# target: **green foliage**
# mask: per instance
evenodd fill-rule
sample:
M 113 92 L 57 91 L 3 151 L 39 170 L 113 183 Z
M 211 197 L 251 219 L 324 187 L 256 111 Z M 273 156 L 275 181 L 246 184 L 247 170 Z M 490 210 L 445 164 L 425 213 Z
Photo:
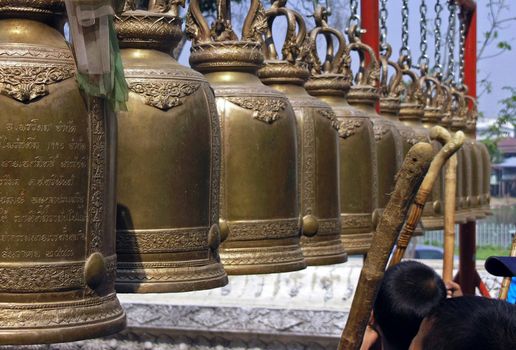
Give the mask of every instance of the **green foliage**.
M 505 87 L 502 89 L 508 92 L 508 96 L 499 101 L 501 108 L 495 122 L 484 132 L 485 140 L 482 141 L 486 146 L 490 154 L 492 163 L 496 163 L 502 161 L 502 155 L 497 146 L 499 140 L 506 136 L 504 133 L 504 128 L 510 127 L 514 130 L 516 127 L 516 87 Z
M 487 138 L 483 140 L 480 141 L 485 144 L 490 155 L 491 163 L 495 164 L 496 163 L 500 163 L 503 159 L 503 157 L 498 147 L 498 143 L 500 139 L 501 138 Z
M 508 92 L 508 96 L 499 101 L 499 103 L 502 107 L 499 112 L 496 122 L 487 130 L 487 136 L 491 138 L 498 138 L 503 136 L 503 127 L 511 126 L 513 130 L 516 126 L 516 87 L 505 87 L 502 89 Z

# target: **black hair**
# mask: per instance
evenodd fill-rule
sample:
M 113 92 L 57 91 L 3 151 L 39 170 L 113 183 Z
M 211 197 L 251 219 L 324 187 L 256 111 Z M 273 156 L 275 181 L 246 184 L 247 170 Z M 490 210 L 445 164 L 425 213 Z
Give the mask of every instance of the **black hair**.
M 469 296 L 447 299 L 428 314 L 427 319 L 430 324 L 430 328 L 423 340 L 423 350 L 516 350 L 516 306 L 500 300 Z
M 382 335 L 389 344 L 397 349 L 408 349 L 412 340 L 415 336 L 424 317 L 436 306 L 446 298 L 446 288 L 442 279 L 430 267 L 415 261 L 405 261 L 387 269 L 377 295 L 373 308 L 375 321 L 381 330 Z

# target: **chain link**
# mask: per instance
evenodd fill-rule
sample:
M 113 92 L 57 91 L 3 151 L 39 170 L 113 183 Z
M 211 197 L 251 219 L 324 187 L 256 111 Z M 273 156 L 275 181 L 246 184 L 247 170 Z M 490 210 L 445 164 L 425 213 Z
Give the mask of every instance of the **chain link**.
M 409 46 L 409 11 L 408 0 L 403 0 L 402 11 L 402 46 L 399 52 L 400 57 L 404 57 L 409 65 L 411 60 L 411 52 Z
M 427 6 L 425 0 L 421 0 L 420 9 L 420 55 L 418 62 L 419 68 L 422 70 L 426 70 L 429 65 L 429 58 L 427 54 L 428 45 L 427 40 Z
M 448 29 L 447 35 L 448 51 L 448 55 L 449 57 L 448 62 L 446 79 L 449 84 L 453 83 L 455 79 L 455 48 L 456 26 L 456 6 L 454 2 L 450 2 L 448 5 L 449 14 Z
M 435 60 L 433 70 L 436 76 L 440 77 L 442 73 L 441 52 L 441 24 L 442 26 L 441 12 L 443 11 L 443 7 L 440 2 L 440 0 L 436 0 L 435 6 L 434 8 L 436 16 L 434 22 L 435 56 Z
M 465 51 L 465 46 L 466 28 L 466 24 L 464 20 L 461 20 L 460 23 L 459 49 L 459 79 L 458 83 L 461 88 L 465 87 L 464 86 L 464 77 L 465 71 L 464 73 L 465 55 L 464 57 Z
M 350 16 L 348 24 L 348 29 L 353 29 L 354 27 L 354 34 L 360 37 L 361 33 L 362 33 L 361 24 L 361 20 L 358 14 L 358 0 L 351 0 L 350 3 Z
M 387 24 L 388 15 L 387 4 L 387 0 L 380 0 L 380 8 L 379 12 L 380 18 L 380 52 L 383 56 L 384 55 L 388 49 L 387 38 L 388 33 Z

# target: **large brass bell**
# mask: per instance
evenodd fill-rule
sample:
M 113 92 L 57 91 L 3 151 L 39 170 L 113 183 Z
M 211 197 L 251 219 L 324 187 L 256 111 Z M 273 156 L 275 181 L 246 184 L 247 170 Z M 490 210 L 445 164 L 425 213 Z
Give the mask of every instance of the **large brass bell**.
M 403 123 L 413 129 L 416 137 L 417 142 L 426 142 L 430 144 L 429 131 L 422 122 L 425 117 L 425 101 L 422 97 L 422 93 L 420 87 L 420 80 L 414 71 L 410 70 L 410 65 L 406 63 L 407 58 L 402 56 L 399 60 L 399 63 L 402 68 L 402 76 L 407 77 L 409 81 L 403 83 L 402 103 L 400 107 L 399 118 Z M 443 211 L 442 205 L 439 201 L 440 196 L 437 194 L 442 193 L 438 188 L 442 183 L 440 179 L 435 182 L 432 192 L 429 195 L 423 211 L 421 222 L 424 229 L 431 229 L 442 228 L 442 219 L 437 216 Z M 431 142 L 436 152 L 439 146 L 436 142 Z
M 403 148 L 402 155 L 404 157 L 411 147 L 417 143 L 417 137 L 412 127 L 406 125 L 399 120 L 399 113 L 401 105 L 401 94 L 400 84 L 402 84 L 402 74 L 401 69 L 396 62 L 389 60 L 392 50 L 390 46 L 387 46 L 385 55 L 380 56 L 380 64 L 381 68 L 380 75 L 380 111 L 382 116 L 392 122 L 400 134 Z M 389 80 L 389 66 L 393 69 L 394 73 Z
M 477 103 L 475 99 L 469 95 L 465 95 L 467 112 L 466 115 L 466 124 L 465 131 L 466 139 L 465 144 L 468 144 L 471 151 L 471 166 L 473 171 L 472 178 L 472 184 L 470 196 L 470 208 L 472 212 L 472 216 L 478 219 L 485 218 L 486 213 L 482 207 L 482 202 L 484 173 L 482 148 L 476 140 L 476 125 L 478 116 Z
M 476 140 L 476 125 L 478 118 L 477 101 L 468 96 L 465 96 L 470 100 L 472 104 L 467 117 L 467 128 L 468 136 L 475 141 L 475 146 L 478 150 L 481 156 L 480 166 L 482 175 L 478 182 L 481 182 L 480 189 L 480 211 L 479 215 L 485 214 L 486 215 L 492 215 L 492 212 L 490 208 L 490 189 L 491 167 L 490 155 L 485 144 Z
M 389 119 L 384 117 L 377 113 L 376 108 L 379 101 L 380 94 L 379 86 L 380 66 L 375 54 L 371 47 L 366 45 L 361 42 L 359 37 L 355 33 L 352 27 L 348 32 L 350 40 L 349 50 L 359 52 L 360 62 L 360 68 L 355 78 L 355 84 L 353 84 L 347 97 L 349 103 L 361 114 L 372 121 L 377 155 L 377 177 L 378 209 L 379 213 L 385 208 L 394 189 L 394 181 L 403 160 L 403 140 L 395 124 Z M 374 219 L 373 225 L 375 225 L 379 214 L 376 213 Z
M 324 12 L 320 10 L 315 12 L 316 26 L 311 32 L 311 37 L 314 43 L 320 34 L 327 41 L 327 50 L 324 63 L 318 60 L 316 45 L 312 46 L 312 56 L 315 62 L 310 79 L 306 82 L 305 87 L 309 94 L 317 97 L 331 106 L 337 117 L 338 123 L 340 163 L 341 236 L 344 247 L 349 254 L 362 254 L 367 253 L 371 243 L 373 228 L 373 214 L 377 206 L 377 159 L 373 128 L 371 121 L 366 114 L 351 106 L 346 99 L 351 83 L 350 58 L 349 51 L 342 33 L 328 26 Z M 334 52 L 333 39 L 335 37 L 338 47 Z
M 303 218 L 303 231 L 305 235 L 301 240 L 303 254 L 308 265 L 336 264 L 347 261 L 347 256 L 340 238 L 339 175 L 339 156 L 337 128 L 338 124 L 333 111 L 327 104 L 309 95 L 303 87 L 310 73 L 307 61 L 312 43 L 307 35 L 305 23 L 301 15 L 285 7 L 277 0 L 267 12 L 269 28 L 265 38 L 265 65 L 258 73 L 263 82 L 286 95 L 293 107 L 296 115 L 299 139 L 301 194 L 301 214 Z M 283 51 L 283 57 L 279 59 L 272 34 L 274 19 L 279 16 L 286 16 L 288 29 Z
M 470 209 L 470 195 L 472 192 L 472 168 L 471 145 L 466 143 L 465 143 L 459 152 L 457 152 L 458 162 L 457 185 L 458 183 L 457 193 L 458 197 L 457 200 L 459 204 L 456 216 L 460 218 L 465 222 L 470 221 L 474 221 L 475 217 Z M 452 132 L 463 131 L 466 129 L 466 123 L 467 105 L 464 97 L 464 93 L 452 87 L 451 125 L 450 128 Z
M 417 137 L 412 127 L 406 125 L 399 120 L 399 113 L 401 105 L 401 94 L 403 90 L 400 85 L 402 82 L 402 74 L 401 67 L 395 62 L 390 60 L 392 53 L 392 49 L 390 45 L 386 43 L 384 53 L 380 55 L 380 101 L 379 103 L 381 116 L 389 120 L 394 126 L 400 134 L 401 142 L 402 157 L 404 158 L 412 146 L 417 143 Z M 419 222 L 414 231 L 414 235 L 419 236 L 424 233 Z M 395 72 L 392 76 L 388 73 L 390 67 Z
M 125 325 L 125 314 L 118 301 L 114 289 L 116 266 L 114 230 L 115 200 L 113 191 L 115 164 L 113 155 L 116 129 L 115 119 L 103 100 L 82 95 L 74 78 L 76 73 L 73 55 L 61 34 L 49 25 L 64 13 L 64 3 L 59 1 L 0 0 L 0 123 L 2 143 L 0 150 L 0 189 L 1 193 L 0 216 L 2 224 L 0 264 L 0 344 L 26 344 L 64 342 L 107 335 L 120 331 Z
M 211 28 L 201 14 L 198 0 L 191 0 L 186 21 L 186 31 L 193 40 L 190 59 L 192 67 L 205 75 L 215 92 L 217 108 L 219 113 L 222 137 L 220 207 L 220 227 L 223 241 L 220 253 L 226 271 L 231 274 L 267 273 L 299 270 L 306 266 L 300 246 L 301 220 L 299 209 L 297 134 L 295 114 L 286 96 L 262 84 L 256 73 L 263 63 L 264 58 L 260 42 L 267 29 L 265 12 L 260 1 L 252 0 L 243 27 L 241 40 L 232 29 L 230 10 L 230 1 L 217 0 L 218 15 Z
M 218 209 L 221 141 L 219 123 L 213 94 L 205 78 L 191 69 L 180 65 L 168 54 L 182 37 L 181 22 L 176 4 L 160 7 L 152 4 L 141 11 L 128 9 L 116 18 L 115 24 L 120 42 L 126 78 L 130 89 L 128 112 L 119 112 L 118 121 L 119 141 L 118 145 L 117 196 L 117 241 L 118 265 L 116 287 L 119 292 L 175 292 L 220 287 L 228 282 L 218 255 L 220 232 L 218 224 Z

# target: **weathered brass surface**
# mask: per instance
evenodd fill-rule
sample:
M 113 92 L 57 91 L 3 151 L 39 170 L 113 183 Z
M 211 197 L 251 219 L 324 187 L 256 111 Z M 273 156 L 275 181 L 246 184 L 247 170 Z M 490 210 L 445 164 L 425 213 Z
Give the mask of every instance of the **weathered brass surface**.
M 296 115 L 299 141 L 301 198 L 301 214 L 303 218 L 303 231 L 305 235 L 301 240 L 303 254 L 308 265 L 317 265 L 343 263 L 348 259 L 340 238 L 339 173 L 338 123 L 332 109 L 325 103 L 307 93 L 303 86 L 310 74 L 307 58 L 310 53 L 311 38 L 307 36 L 305 23 L 301 15 L 282 6 L 277 0 L 267 12 L 269 28 L 264 41 L 271 44 L 264 47 L 265 57 L 265 66 L 259 70 L 258 75 L 264 83 L 283 93 L 288 97 Z M 286 16 L 289 30 L 282 50 L 278 50 L 274 44 L 272 33 L 272 26 L 277 16 Z M 282 58 L 278 57 L 277 51 L 283 52 Z
M 458 186 L 457 191 L 458 199 L 458 209 L 456 215 L 464 221 L 474 221 L 475 217 L 470 208 L 470 195 L 472 192 L 472 163 L 471 144 L 466 143 L 458 153 L 458 171 L 457 182 Z M 451 124 L 450 129 L 452 132 L 463 131 L 466 129 L 466 123 L 467 105 L 463 94 L 464 93 L 452 88 L 452 95 Z
M 470 207 L 473 216 L 477 219 L 481 219 L 486 217 L 486 213 L 482 207 L 482 200 L 484 176 L 490 177 L 490 173 L 484 174 L 482 147 L 476 140 L 476 125 L 478 117 L 478 113 L 476 100 L 467 94 L 465 97 L 467 103 L 465 108 L 468 108 L 466 115 L 466 126 L 464 131 L 467 137 L 466 142 L 471 151 L 472 183 L 470 197 Z
M 429 118 L 425 117 L 426 102 L 423 96 L 420 86 L 420 80 L 415 72 L 402 65 L 402 75 L 410 80 L 405 83 L 405 91 L 400 108 L 399 119 L 406 125 L 412 127 L 415 133 L 417 142 L 426 142 L 431 143 L 434 148 L 436 155 L 440 147 L 437 141 L 431 142 L 429 135 L 429 131 L 422 121 L 425 119 L 425 124 L 427 124 Z M 422 225 L 425 230 L 443 228 L 444 224 L 442 203 L 440 201 L 442 190 L 442 175 L 436 180 L 435 187 L 427 197 L 427 201 L 422 214 L 421 221 Z M 400 58 L 400 65 L 404 60 Z M 427 109 L 427 117 L 429 110 Z
M 82 96 L 74 79 L 75 67 L 73 56 L 63 37 L 57 30 L 36 19 L 50 23 L 55 19 L 54 12 L 64 12 L 64 4 L 60 1 L 18 1 L 0 0 L 0 220 L 2 224 L 0 264 L 0 344 L 26 344 L 63 342 L 107 335 L 120 331 L 125 325 L 125 314 L 118 301 L 114 289 L 116 266 L 114 227 L 115 219 L 114 178 L 114 158 L 116 130 L 114 115 L 108 112 L 103 100 Z
M 326 41 L 335 38 L 338 42 L 338 51 L 328 50 L 325 61 L 321 63 L 314 45 L 312 52 L 314 63 L 312 74 L 305 87 L 309 94 L 317 97 L 331 106 L 337 117 L 338 122 L 340 165 L 341 236 L 344 247 L 349 254 L 363 254 L 367 252 L 371 243 L 373 228 L 373 214 L 377 206 L 377 157 L 372 123 L 367 114 L 349 104 L 346 97 L 350 88 L 351 78 L 349 50 L 342 33 L 328 26 L 325 20 L 321 20 L 311 33 L 314 43 L 317 35 L 323 35 Z
M 351 88 L 347 98 L 349 103 L 359 111 L 363 113 L 364 117 L 368 118 L 372 121 L 377 155 L 377 168 L 376 170 L 378 178 L 377 184 L 378 188 L 378 210 L 381 212 L 387 203 L 394 188 L 394 181 L 397 173 L 401 166 L 403 158 L 403 140 L 395 124 L 389 119 L 384 117 L 377 113 L 376 108 L 379 101 L 380 93 L 379 85 L 380 71 L 380 65 L 372 48 L 362 43 L 359 38 L 351 34 L 349 47 L 351 51 L 358 51 L 360 60 L 360 71 L 355 78 L 355 83 Z M 374 227 L 377 222 L 373 222 Z
M 286 96 L 261 83 L 256 73 L 263 63 L 264 58 L 260 42 L 267 29 L 265 11 L 260 1 L 252 0 L 243 27 L 242 38 L 238 39 L 231 26 L 230 1 L 218 0 L 218 15 L 211 29 L 201 13 L 198 0 L 191 0 L 186 22 L 186 31 L 193 40 L 190 62 L 193 68 L 204 74 L 214 89 L 222 134 L 220 208 L 220 222 L 223 241 L 220 253 L 226 271 L 231 274 L 269 273 L 299 270 L 306 266 L 300 246 L 300 238 L 302 219 L 299 211 L 297 134 L 295 114 Z
M 177 292 L 219 287 L 227 284 L 227 278 L 219 258 L 220 231 L 218 225 L 218 207 L 220 164 L 220 127 L 213 94 L 205 78 L 191 69 L 180 65 L 168 54 L 181 38 L 181 18 L 169 12 L 178 10 L 176 5 L 153 10 L 127 10 L 117 17 L 115 23 L 120 42 L 126 78 L 130 89 L 128 111 L 118 114 L 117 221 L 117 243 L 118 265 L 116 287 L 119 292 Z

